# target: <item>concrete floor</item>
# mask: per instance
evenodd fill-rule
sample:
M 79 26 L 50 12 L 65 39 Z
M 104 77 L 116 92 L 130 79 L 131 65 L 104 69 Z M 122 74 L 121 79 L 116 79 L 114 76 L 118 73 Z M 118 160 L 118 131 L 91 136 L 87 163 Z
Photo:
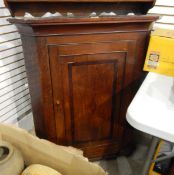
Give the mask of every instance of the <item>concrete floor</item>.
M 143 167 L 151 140 L 151 136 L 147 134 L 135 130 L 134 133 L 134 137 L 137 144 L 136 148 L 132 155 L 128 157 L 120 156 L 122 157 L 117 157 L 116 159 L 112 160 L 102 160 L 95 163 L 99 164 L 104 169 L 108 172 L 108 175 L 140 175 Z
M 113 160 L 103 160 L 95 162 L 105 169 L 105 171 L 107 171 L 109 175 L 140 175 L 141 173 L 142 167 L 144 163 L 146 155 L 148 150 L 148 146 L 141 144 L 139 144 L 134 152 L 131 156 L 127 157 L 122 156 L 117 158 Z

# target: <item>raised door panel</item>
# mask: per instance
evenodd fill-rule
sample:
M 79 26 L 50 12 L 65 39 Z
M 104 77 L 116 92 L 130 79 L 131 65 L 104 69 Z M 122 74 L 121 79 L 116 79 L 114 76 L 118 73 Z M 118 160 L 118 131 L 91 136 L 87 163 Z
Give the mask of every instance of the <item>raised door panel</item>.
M 64 85 L 65 108 L 67 115 L 65 116 L 66 120 L 66 130 L 72 132 L 68 132 L 67 136 L 67 140 L 69 144 L 77 145 L 78 144 L 85 145 L 89 142 L 94 142 L 102 140 L 108 140 L 113 139 L 113 131 L 117 124 L 116 117 L 120 117 L 114 113 L 115 107 L 120 104 L 118 99 L 116 104 L 116 94 L 120 92 L 121 87 L 123 79 L 125 62 L 125 54 L 121 53 L 117 54 L 100 54 L 80 56 L 75 56 L 82 61 L 77 61 L 72 58 L 70 60 L 62 59 L 63 64 L 62 65 L 63 69 Z
M 114 100 L 114 94 L 115 86 L 117 86 L 116 82 L 117 76 L 117 61 L 95 61 L 91 62 L 85 61 L 83 63 L 79 63 L 69 64 L 68 67 L 69 76 L 68 78 L 71 97 L 70 101 L 71 105 L 72 135 L 73 136 L 72 141 L 74 143 L 79 143 L 93 141 L 97 141 L 102 139 L 106 139 L 110 138 L 112 134 L 113 122 L 112 114 L 113 112 L 113 105 L 115 105 Z

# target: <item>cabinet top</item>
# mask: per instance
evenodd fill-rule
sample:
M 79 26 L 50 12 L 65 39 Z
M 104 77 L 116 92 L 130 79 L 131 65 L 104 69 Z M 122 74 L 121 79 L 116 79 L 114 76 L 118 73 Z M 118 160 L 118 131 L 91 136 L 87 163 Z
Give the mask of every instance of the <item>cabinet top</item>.
M 59 18 L 55 17 L 45 18 L 35 18 L 31 19 L 25 18 L 12 18 L 8 20 L 12 23 L 21 24 L 25 24 L 29 25 L 34 26 L 59 25 L 64 25 L 83 24 L 102 24 L 127 23 L 143 23 L 152 22 L 158 19 L 158 16 L 145 15 L 142 15 L 138 16 L 121 16 L 113 17 L 107 18 L 109 17 L 93 18 Z
M 5 4 L 10 10 L 11 13 L 13 17 L 16 16 L 24 16 L 25 12 L 29 12 L 30 13 L 36 17 L 40 17 L 41 16 L 47 12 L 49 12 L 53 13 L 58 12 L 62 14 L 67 14 L 65 13 L 70 12 L 78 16 L 82 16 L 82 14 L 86 16 L 87 16 L 93 12 L 99 13 L 106 12 L 113 12 L 117 14 L 118 15 L 124 15 L 129 13 L 142 14 L 146 14 L 149 9 L 152 8 L 155 3 L 156 0 L 4 0 Z
M 31 2 L 155 2 L 155 0 L 4 0 L 7 4 L 13 2 L 26 2 L 24 3 Z

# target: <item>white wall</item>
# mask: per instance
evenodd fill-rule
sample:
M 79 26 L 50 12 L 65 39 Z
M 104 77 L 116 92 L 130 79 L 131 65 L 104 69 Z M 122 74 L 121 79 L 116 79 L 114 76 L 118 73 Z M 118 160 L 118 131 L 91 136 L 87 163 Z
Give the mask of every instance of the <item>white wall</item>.
M 7 20 L 10 16 L 8 9 L 4 5 L 3 0 L 0 0 L 0 122 L 7 123 L 14 123 L 20 126 L 30 130 L 33 125 L 31 109 L 31 103 L 30 98 L 27 81 L 26 73 L 24 63 L 24 59 L 20 36 L 15 26 L 10 24 Z M 23 123 L 24 120 L 28 122 Z
M 160 16 L 161 17 L 160 20 L 159 20 L 155 23 L 154 28 L 163 28 L 170 29 L 174 30 L 174 0 L 157 0 L 156 3 L 155 7 L 150 10 L 149 13 L 151 14 L 155 14 Z

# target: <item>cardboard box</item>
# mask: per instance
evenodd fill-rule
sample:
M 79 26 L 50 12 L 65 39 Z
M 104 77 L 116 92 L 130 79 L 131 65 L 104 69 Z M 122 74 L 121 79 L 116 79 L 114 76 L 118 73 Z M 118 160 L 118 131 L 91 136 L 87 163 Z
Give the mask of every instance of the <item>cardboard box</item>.
M 0 139 L 9 142 L 17 148 L 22 153 L 25 163 L 26 166 L 33 164 L 40 164 L 48 166 L 56 170 L 64 175 L 107 175 L 107 173 L 98 165 L 94 163 L 89 162 L 88 159 L 83 156 L 83 152 L 81 150 L 71 147 L 60 146 L 43 139 L 40 139 L 30 134 L 26 131 L 22 129 L 12 126 L 1 124 L 0 125 Z
M 161 74 L 170 76 L 174 76 L 174 31 L 170 30 L 160 29 L 158 29 L 151 33 L 150 41 L 147 54 L 146 57 L 144 68 L 145 71 L 149 71 L 154 72 Z

